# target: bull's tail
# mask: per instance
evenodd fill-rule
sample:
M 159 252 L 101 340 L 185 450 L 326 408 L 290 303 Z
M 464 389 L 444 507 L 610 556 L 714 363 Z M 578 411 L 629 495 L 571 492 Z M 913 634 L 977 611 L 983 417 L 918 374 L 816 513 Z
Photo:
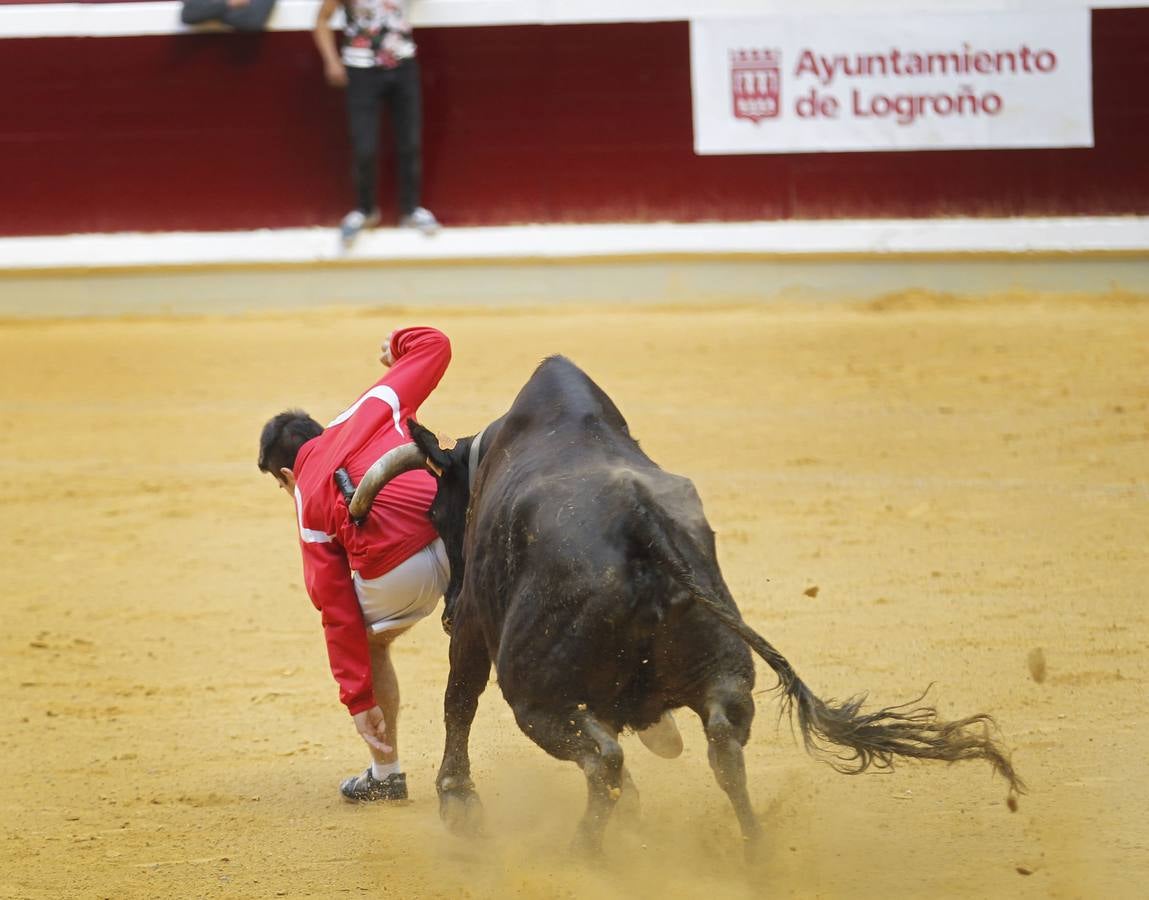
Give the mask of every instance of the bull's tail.
M 913 705 L 916 701 L 863 713 L 864 694 L 839 703 L 822 701 L 802 681 L 785 658 L 767 640 L 746 624 L 732 604 L 725 604 L 701 589 L 667 529 L 659 526 L 647 514 L 648 542 L 665 560 L 675 580 L 709 613 L 739 637 L 777 673 L 784 711 L 792 715 L 796 708 L 798 724 L 807 751 L 824 760 L 841 773 L 857 774 L 871 768 L 878 770 L 891 769 L 896 757 L 950 761 L 985 759 L 1009 784 L 1009 808 L 1016 809 L 1016 795 L 1025 792 L 1025 785 L 1016 773 L 1006 752 L 992 736 L 996 726 L 990 716 L 981 714 L 953 721 L 941 720 L 933 707 Z
M 1024 784 L 1014 769 L 1009 758 L 990 733 L 995 728 L 992 718 L 984 713 L 953 721 L 941 720 L 933 707 L 911 705 L 917 701 L 863 713 L 864 694 L 837 704 L 821 700 L 804 684 L 784 657 L 770 643 L 748 626 L 737 614 L 700 591 L 691 590 L 693 597 L 723 624 L 741 637 L 777 674 L 787 713 L 796 710 L 798 723 L 807 751 L 828 761 L 838 771 L 854 775 L 872 767 L 879 770 L 892 768 L 895 757 L 941 760 L 949 762 L 970 759 L 984 759 L 1009 783 L 1011 795 L 1025 792 Z

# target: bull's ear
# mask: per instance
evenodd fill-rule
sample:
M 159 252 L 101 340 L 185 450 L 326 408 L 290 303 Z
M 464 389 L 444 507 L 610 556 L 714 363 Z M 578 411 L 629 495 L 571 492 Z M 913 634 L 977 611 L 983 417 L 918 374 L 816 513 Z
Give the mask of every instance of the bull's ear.
M 424 457 L 441 472 L 445 472 L 452 464 L 452 458 L 448 452 L 440 448 L 440 441 L 435 433 L 421 425 L 413 419 L 408 419 L 407 423 L 410 435 Z

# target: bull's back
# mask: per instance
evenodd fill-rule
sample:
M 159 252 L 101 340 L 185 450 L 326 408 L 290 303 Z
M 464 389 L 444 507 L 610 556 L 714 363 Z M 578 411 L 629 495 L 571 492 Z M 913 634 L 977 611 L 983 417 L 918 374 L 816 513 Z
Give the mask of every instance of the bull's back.
M 689 544 L 713 541 L 697 494 L 690 480 L 661 470 L 632 437 L 625 419 L 606 393 L 572 362 L 558 355 L 543 361 L 515 399 L 488 450 L 489 460 L 476 485 L 478 496 L 472 513 L 470 561 L 481 560 L 489 589 L 504 588 L 523 579 L 549 584 L 548 597 L 560 597 L 569 608 L 581 596 L 626 589 L 625 577 L 633 559 L 632 547 L 653 510 L 690 538 Z
M 553 429 L 574 426 L 600 426 L 607 431 L 627 435 L 628 431 L 625 419 L 605 391 L 574 363 L 562 356 L 553 356 L 544 360 L 519 392 L 507 414 L 503 432 L 515 437 L 524 436 L 532 438 L 548 433 Z

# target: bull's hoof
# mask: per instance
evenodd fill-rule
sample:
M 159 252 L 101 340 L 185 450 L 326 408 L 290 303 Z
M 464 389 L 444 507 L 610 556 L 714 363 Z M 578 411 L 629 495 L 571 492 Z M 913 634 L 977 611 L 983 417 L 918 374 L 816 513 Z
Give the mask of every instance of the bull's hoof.
M 440 808 L 440 817 L 450 833 L 463 837 L 477 837 L 483 834 L 484 817 L 482 803 L 472 786 L 441 790 L 439 794 Z

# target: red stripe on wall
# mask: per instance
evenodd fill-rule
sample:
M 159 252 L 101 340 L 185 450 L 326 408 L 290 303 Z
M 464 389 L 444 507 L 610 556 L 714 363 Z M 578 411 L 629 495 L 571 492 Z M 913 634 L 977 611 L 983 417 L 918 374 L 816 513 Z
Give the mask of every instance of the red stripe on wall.
M 693 155 L 687 24 L 671 23 L 435 28 L 418 33 L 425 82 L 425 202 L 449 225 L 572 222 L 744 220 L 797 218 L 1149 214 L 1149 8 L 1093 12 L 1095 149 L 704 157 Z M 352 203 L 341 94 L 326 87 L 309 33 L 277 32 L 259 35 L 201 34 L 92 39 L 52 38 L 3 41 L 0 82 L 16 88 L 0 93 L 0 163 L 5 173 L 0 235 L 141 230 L 220 230 L 333 224 Z M 383 159 L 382 206 L 393 204 L 393 161 Z

